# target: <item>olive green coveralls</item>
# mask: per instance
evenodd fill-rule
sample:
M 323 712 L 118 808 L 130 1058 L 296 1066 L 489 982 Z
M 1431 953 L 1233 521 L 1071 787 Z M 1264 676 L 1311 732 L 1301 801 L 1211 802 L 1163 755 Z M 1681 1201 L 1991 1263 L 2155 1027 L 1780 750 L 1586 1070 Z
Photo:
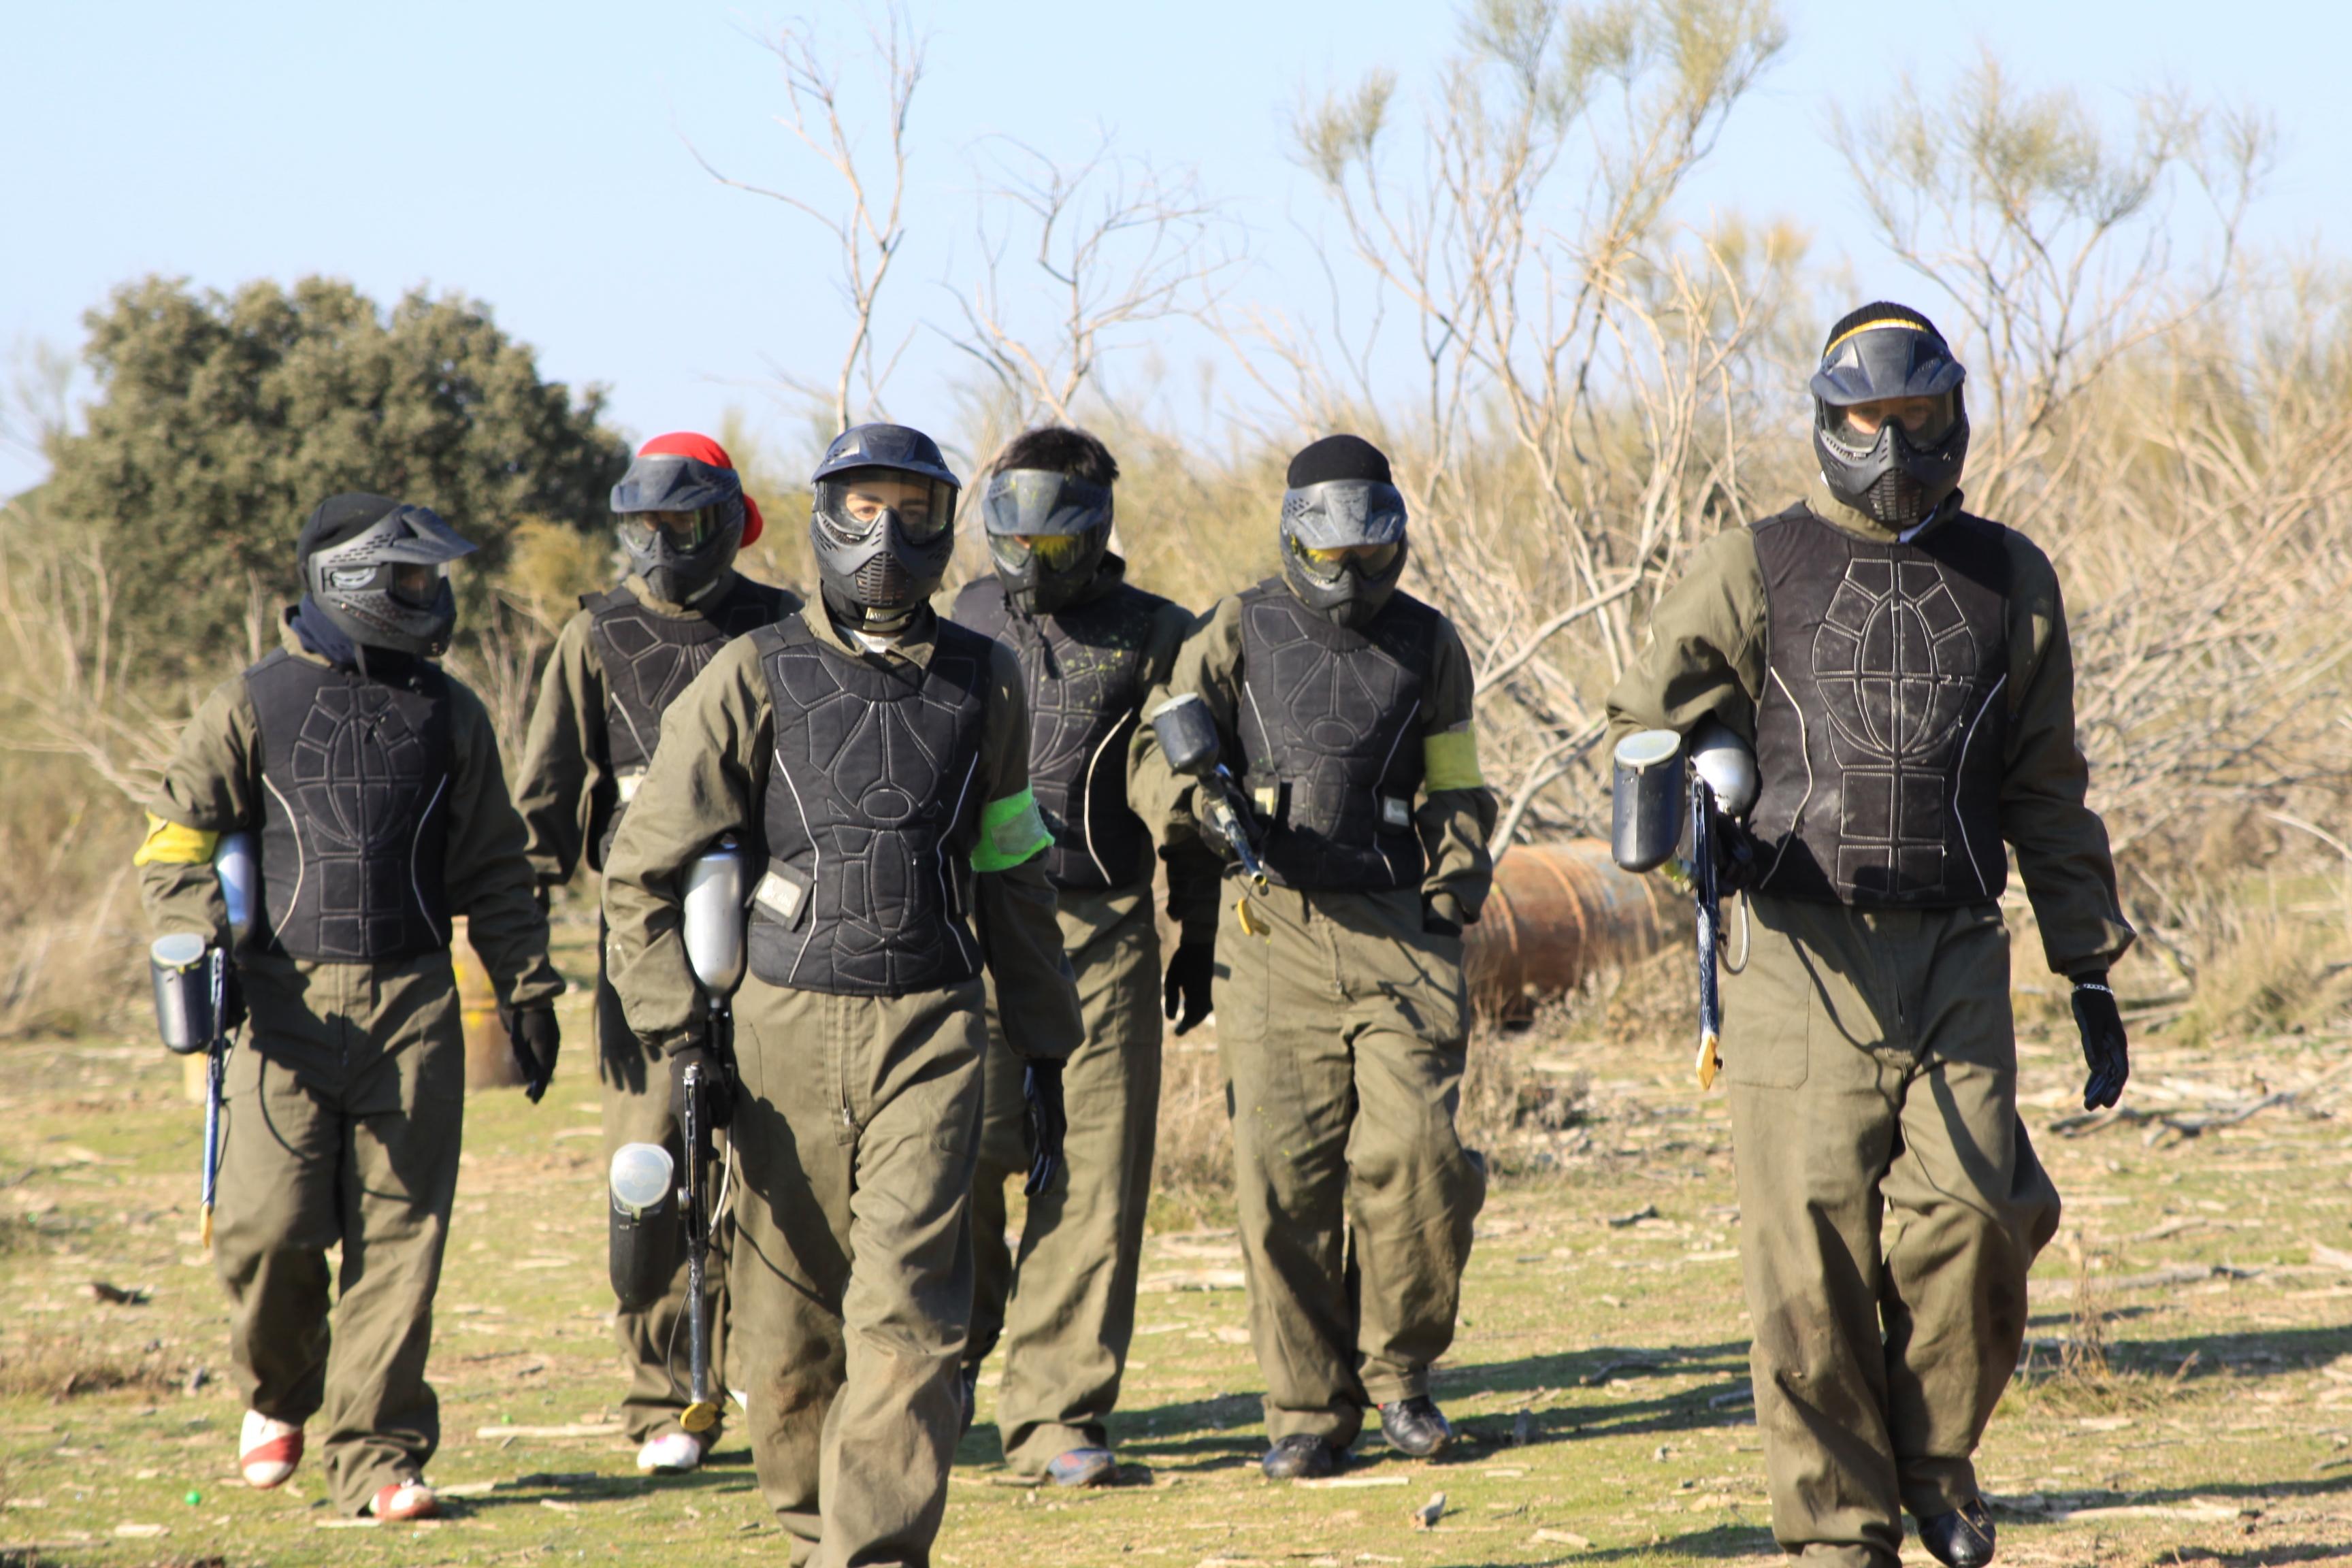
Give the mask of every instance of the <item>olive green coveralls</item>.
M 1486 1185 L 1483 1160 L 1462 1145 L 1454 1127 L 1469 1020 L 1460 938 L 1424 931 L 1424 909 L 1465 924 L 1475 920 L 1490 886 L 1496 805 L 1478 772 L 1472 717 L 1474 673 L 1457 632 L 1442 622 L 1412 740 L 1423 747 L 1425 779 L 1412 815 L 1428 860 L 1422 886 L 1375 892 L 1276 888 L 1248 898 L 1254 935 L 1240 927 L 1241 876 L 1229 868 L 1217 935 L 1216 1020 L 1235 1146 L 1236 1194 L 1253 1346 L 1267 1388 L 1264 1408 L 1270 1440 L 1308 1433 L 1342 1450 L 1359 1435 L 1365 1409 L 1428 1393 L 1428 1368 L 1452 1343 L 1463 1272 Z M 1228 596 L 1194 629 L 1147 712 L 1171 694 L 1199 693 L 1216 719 L 1229 766 L 1241 760 L 1237 720 L 1244 674 L 1241 600 Z M 1164 843 L 1197 837 L 1192 780 L 1172 774 L 1146 724 L 1130 749 L 1130 800 Z
M 457 1175 L 465 1084 L 464 1044 L 455 981 L 447 952 L 377 963 L 303 961 L 248 945 L 235 958 L 250 1019 L 226 1069 L 214 1264 L 230 1300 L 232 1359 L 247 1407 L 281 1421 L 324 1427 L 312 1435 L 337 1509 L 357 1516 L 382 1487 L 420 1477 L 440 1438 L 437 1398 L 425 1377 L 432 1316 Z M 469 917 L 470 937 L 505 1006 L 551 1003 L 564 988 L 547 959 L 548 926 L 533 895 L 522 825 L 509 801 L 490 721 L 478 696 L 451 677 L 446 887 L 450 911 Z M 188 931 L 226 944 L 226 911 L 210 859 L 219 835 L 260 825 L 262 748 L 258 721 L 242 676 L 215 687 L 185 727 L 150 811 L 150 832 L 137 857 L 149 918 L 157 933 Z M 323 664 L 288 630 L 283 642 L 294 657 Z M 340 1263 L 331 1283 L 326 1252 L 340 1245 Z
M 792 1536 L 794 1564 L 925 1564 L 945 1509 L 947 1478 L 963 1418 L 960 1368 L 971 1317 L 974 1277 L 970 1205 L 978 1150 L 986 1032 L 982 980 L 891 996 L 838 994 L 777 986 L 751 973 L 733 1002 L 740 1090 L 729 1137 L 736 1174 L 733 1252 L 728 1266 L 733 1361 L 762 1492 Z M 690 863 L 724 834 L 737 835 L 759 865 L 777 720 L 755 638 L 727 646 L 665 715 L 662 741 L 613 847 L 605 874 L 610 971 L 633 1027 L 666 1053 L 697 1037 L 704 1008 L 680 940 L 680 880 Z M 1067 1058 L 1082 1037 L 1076 997 L 1038 855 L 1048 842 L 1027 789 L 1028 724 L 1019 666 L 1011 652 L 994 644 L 972 804 L 983 825 L 971 882 L 974 924 L 989 976 L 1023 1005 L 1005 1016 L 1012 1047 L 1024 1057 Z M 801 615 L 827 656 L 887 667 L 932 658 L 936 623 L 928 611 L 887 651 L 867 650 L 845 639 L 819 604 Z
M 2058 1226 L 2060 1202 L 2018 1118 L 2008 934 L 1996 903 L 1945 909 L 1869 909 L 1752 894 L 1747 963 L 1726 976 L 1722 1066 L 1732 1117 L 1754 1386 L 1778 1540 L 1808 1561 L 1891 1568 L 1900 1550 L 1904 1508 L 1923 1519 L 1955 1510 L 1979 1495 L 1972 1456 L 2022 1350 L 2030 1264 Z M 2039 921 L 2049 967 L 2066 975 L 2106 967 L 2129 946 L 2104 826 L 2084 804 L 2088 770 L 2074 736 L 2072 656 L 2057 575 L 2039 548 L 2009 531 L 2007 717 L 1999 817 Z M 1750 738 L 1767 672 L 1769 631 L 1765 584 L 1751 531 L 1740 528 L 1706 542 L 1654 611 L 1648 647 L 1610 694 L 1611 744 L 1642 728 L 1689 729 L 1709 714 Z M 1816 485 L 1807 502 L 1819 519 L 1867 540 L 1891 532 Z
M 514 799 L 529 832 L 528 852 L 541 894 L 570 880 L 583 858 L 601 873 L 600 849 L 614 815 L 625 805 L 606 734 L 612 701 L 587 609 L 568 620 L 552 649 L 531 719 Z M 594 1023 L 605 1163 L 627 1142 L 656 1143 L 679 1163 L 684 1157 L 664 1065 L 630 1029 L 604 970 L 601 942 Z M 627 1436 L 638 1442 L 676 1431 L 689 1397 L 686 1385 L 686 1262 L 681 1255 L 668 1288 L 658 1300 L 642 1310 L 615 1310 L 614 1330 L 631 1382 L 621 1410 Z M 725 1388 L 726 1303 L 723 1269 L 712 1269 L 705 1280 L 712 1384 Z M 677 620 L 702 620 L 700 611 L 656 598 L 640 576 L 631 575 L 625 585 L 650 612 Z M 730 571 L 713 584 L 704 602 L 724 598 L 735 579 Z M 703 1435 L 706 1450 L 718 1441 L 716 1429 Z M 800 599 L 786 590 L 787 606 L 797 609 Z
M 1002 1340 L 1004 1352 L 995 1415 L 1003 1454 L 1017 1473 L 1038 1476 L 1056 1458 L 1076 1448 L 1108 1447 L 1106 1421 L 1116 1404 L 1129 1344 L 1154 1152 L 1160 1079 L 1162 953 L 1148 880 L 1103 891 L 1056 889 L 1061 935 L 1076 977 L 1086 1037 L 1065 1068 L 1066 1177 L 1028 1202 L 1016 1253 L 1007 1237 L 1007 1184 L 1028 1174 L 1022 1063 L 1008 1041 L 993 986 L 990 991 L 986 1098 L 972 1213 L 977 1266 L 975 1300 L 965 1365 L 976 1370 Z M 1181 921 L 1190 910 L 1189 941 L 1214 942 L 1214 863 L 1190 844 L 1171 859 L 1171 913 Z M 1139 658 L 1144 689 L 1165 683 L 1192 615 L 1167 603 L 1155 615 Z M 1124 563 L 1111 555 L 1097 580 L 1068 606 L 1074 610 L 1124 580 Z

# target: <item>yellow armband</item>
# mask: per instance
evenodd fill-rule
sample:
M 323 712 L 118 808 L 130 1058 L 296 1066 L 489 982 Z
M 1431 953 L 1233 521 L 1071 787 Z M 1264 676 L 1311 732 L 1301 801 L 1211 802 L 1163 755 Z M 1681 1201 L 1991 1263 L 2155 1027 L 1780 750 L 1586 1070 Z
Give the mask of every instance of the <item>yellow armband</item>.
M 133 858 L 134 867 L 144 867 L 152 864 L 189 865 L 208 863 L 214 855 L 220 835 L 216 832 L 191 827 L 163 818 L 151 812 L 146 815 L 147 833 Z

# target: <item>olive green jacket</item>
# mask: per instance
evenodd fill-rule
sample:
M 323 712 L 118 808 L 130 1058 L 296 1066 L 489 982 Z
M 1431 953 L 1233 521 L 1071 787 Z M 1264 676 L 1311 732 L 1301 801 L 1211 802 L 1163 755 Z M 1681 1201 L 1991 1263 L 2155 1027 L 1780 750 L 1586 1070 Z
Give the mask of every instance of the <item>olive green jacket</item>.
M 469 917 L 469 937 L 504 1005 L 530 1005 L 552 1001 L 565 987 L 548 960 L 549 925 L 535 898 L 523 824 L 509 799 L 490 718 L 478 696 L 452 675 L 447 682 L 452 772 L 448 795 L 445 883 L 450 912 Z M 210 859 L 219 835 L 260 826 L 262 745 L 258 719 L 242 673 L 216 686 L 186 725 L 157 793 L 149 805 L 150 830 L 138 856 L 143 900 L 157 932 L 191 931 L 226 943 L 226 910 Z M 288 653 L 316 664 L 328 662 L 305 648 L 289 626 L 280 634 Z
M 2035 912 L 2051 969 L 2069 975 L 2105 967 L 2127 950 L 2135 935 L 2122 915 L 2105 826 L 2085 803 L 2089 769 L 2075 737 L 2073 660 L 2058 575 L 2045 554 L 2021 533 L 2004 530 L 2011 567 L 2004 773 L 2000 803 L 2000 824 Z M 1736 528 L 1707 541 L 1693 552 L 1682 578 L 1655 605 L 1647 646 L 1608 696 L 1609 745 L 1641 729 L 1667 728 L 1685 732 L 1710 714 L 1751 742 L 1768 664 L 1767 592 L 1750 530 Z M 1858 535 L 1884 541 L 1891 531 L 1834 500 L 1818 481 L 1806 502 L 1822 521 Z
M 1475 674 L 1465 647 L 1452 622 L 1442 617 L 1416 724 L 1425 760 L 1425 781 L 1413 815 L 1428 858 L 1422 892 L 1433 911 L 1465 923 L 1475 922 L 1491 886 L 1493 861 L 1486 844 L 1498 818 L 1496 803 L 1477 768 L 1474 715 Z M 1230 595 L 1192 627 L 1165 687 L 1152 692 L 1144 708 L 1147 715 L 1171 696 L 1192 692 L 1203 698 L 1218 725 L 1227 766 L 1241 774 L 1237 717 L 1243 683 L 1242 600 Z M 1133 807 L 1165 846 L 1200 837 L 1193 814 L 1194 780 L 1176 775 L 1167 767 L 1150 724 L 1139 725 L 1129 752 L 1129 797 Z
M 1167 914 L 1180 927 L 1181 942 L 1202 945 L 1213 944 L 1217 927 L 1219 862 L 1195 837 L 1163 845 L 1160 855 L 1167 866 Z M 1150 896 L 1150 887 L 1059 894 L 1059 918 L 1066 951 L 1077 954 L 1097 937 L 1119 925 Z M 1141 652 L 1144 711 L 1150 710 L 1154 695 L 1171 678 L 1181 647 L 1198 618 L 1186 607 L 1168 600 L 1156 609 Z M 1108 555 L 1095 579 L 1075 595 L 1068 607 L 1074 610 L 1118 588 L 1125 582 L 1126 563 L 1118 555 Z M 935 600 L 944 616 L 954 618 L 949 604 Z
M 665 714 L 659 745 L 613 844 L 604 874 L 608 972 L 634 1031 L 666 1050 L 690 1038 L 705 1010 L 681 942 L 680 902 L 683 875 L 695 859 L 727 834 L 760 853 L 774 742 L 775 710 L 754 638 L 741 637 L 725 647 Z M 993 643 L 976 782 L 983 819 L 1024 819 L 1034 829 L 1018 847 L 991 839 L 1016 863 L 974 875 L 974 926 L 986 968 L 1000 994 L 1021 999 L 1003 1017 L 1008 1043 L 1023 1057 L 1064 1059 L 1079 1046 L 1083 1030 L 1072 972 L 1063 949 L 1054 894 L 1038 857 L 1048 842 L 1029 795 L 1027 707 L 1020 665 L 1012 651 Z M 936 618 L 927 610 L 909 631 L 884 651 L 868 651 L 843 637 L 819 601 L 799 614 L 823 645 L 846 658 L 927 665 L 935 648 Z
M 620 803 L 606 736 L 609 699 L 605 674 L 590 631 L 594 616 L 583 607 L 565 624 L 550 656 L 530 724 L 514 800 L 529 831 L 528 853 L 540 887 L 551 888 L 569 882 L 584 853 L 593 863 L 608 820 Z M 656 614 L 679 620 L 700 620 L 700 611 L 656 598 L 640 576 L 632 574 L 623 586 Z M 729 592 L 735 575 L 730 570 L 705 597 L 714 600 Z M 787 612 L 800 607 L 800 596 L 783 589 Z

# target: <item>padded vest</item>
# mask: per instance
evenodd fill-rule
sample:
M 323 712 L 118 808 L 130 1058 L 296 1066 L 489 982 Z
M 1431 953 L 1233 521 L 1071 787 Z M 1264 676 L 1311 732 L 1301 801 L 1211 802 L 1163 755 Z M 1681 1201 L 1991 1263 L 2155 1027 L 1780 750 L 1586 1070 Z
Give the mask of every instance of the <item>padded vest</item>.
M 773 706 L 775 743 L 763 811 L 769 863 L 752 900 L 747 956 L 753 973 L 772 984 L 842 994 L 894 995 L 944 987 L 978 975 L 981 952 L 967 921 L 967 870 L 983 805 L 979 773 L 992 643 L 979 634 L 941 620 L 929 665 L 865 660 L 819 642 L 800 615 L 752 632 Z
M 2009 564 L 2001 526 L 1962 513 L 1913 543 L 1861 539 L 1822 520 L 1802 505 L 1757 523 L 1753 533 L 1767 594 L 1768 675 L 1756 721 L 1760 795 L 1750 823 L 1763 843 L 1761 889 L 1782 896 L 1872 908 L 1950 906 L 1988 901 L 2002 892 L 2007 871 L 1998 815 L 2007 718 Z
M 790 605 L 784 591 L 738 575 L 729 590 L 708 607 L 680 617 L 655 612 L 626 587 L 583 596 L 580 604 L 590 612 L 590 639 L 604 672 L 607 696 L 605 765 L 615 783 L 617 798 L 599 803 L 595 868 L 601 869 L 628 799 L 657 746 L 663 713 L 729 640 L 779 619 Z
M 245 683 L 259 721 L 262 758 L 261 875 L 269 931 L 278 950 L 301 960 L 361 963 L 406 960 L 448 948 L 451 922 L 445 885 L 447 796 L 453 768 L 447 678 L 436 667 L 421 664 L 412 684 L 396 685 L 291 656 L 280 649 L 246 672 Z
M 1299 604 L 1278 577 L 1242 595 L 1242 700 L 1238 720 L 1245 763 L 1244 785 L 1267 829 L 1262 858 L 1271 878 L 1284 886 L 1312 889 L 1361 890 L 1418 886 L 1425 869 L 1424 849 L 1412 812 L 1423 776 L 1421 713 L 1440 620 L 1438 611 L 1397 592 L 1360 632 L 1343 629 Z
M 1149 882 L 1153 872 L 1149 831 L 1127 803 L 1126 747 L 1146 694 L 1144 656 L 1155 615 L 1168 601 L 1124 584 L 1082 604 L 1034 618 L 1011 611 L 1002 583 L 992 574 L 965 586 L 955 602 L 956 621 L 1008 646 L 1017 657 L 1024 671 L 1031 723 L 1030 783 L 1053 842 L 1045 861 L 1049 879 L 1059 891 L 1099 891 Z

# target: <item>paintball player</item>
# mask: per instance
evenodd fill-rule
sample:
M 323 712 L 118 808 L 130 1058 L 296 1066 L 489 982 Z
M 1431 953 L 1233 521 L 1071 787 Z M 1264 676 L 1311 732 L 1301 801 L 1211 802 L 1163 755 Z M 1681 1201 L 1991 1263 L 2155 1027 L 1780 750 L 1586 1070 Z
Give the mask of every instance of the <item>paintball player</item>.
M 1804 502 L 1706 542 L 1654 610 L 1649 646 L 1608 698 L 1612 742 L 1644 728 L 1688 732 L 1710 717 L 1752 744 L 1759 783 L 1746 847 L 1750 952 L 1727 983 L 1721 1073 L 1728 1080 L 1756 1400 L 1778 1541 L 1808 1562 L 1895 1568 L 1907 1508 L 1937 1560 L 1970 1568 L 1992 1560 L 1995 1535 L 1970 1458 L 2022 1348 L 2029 1265 L 2057 1227 L 2060 1203 L 2018 1117 L 2008 933 L 1998 908 L 2011 845 L 2053 971 L 2070 977 L 2090 1073 L 2085 1105 L 2114 1105 L 2126 1076 L 2126 1038 L 2105 976 L 2134 937 L 2120 912 L 2106 832 L 2085 805 L 2087 768 L 2074 734 L 2072 661 L 2059 582 L 2045 554 L 2018 532 L 1967 512 L 1958 486 L 1969 437 L 1961 367 L 1938 331 L 1916 310 L 1881 301 L 1837 322 L 1810 384 L 1821 482 Z
M 1180 605 L 1126 584 L 1124 560 L 1108 551 L 1117 463 L 1097 438 L 1079 430 L 1047 426 L 1017 436 L 993 463 L 982 504 L 993 572 L 964 587 L 952 619 L 1010 647 L 1020 660 L 1030 721 L 1030 780 L 1053 843 L 1042 861 L 1056 894 L 1062 938 L 1076 974 L 1087 1037 L 1065 1068 L 1067 1179 L 1029 1202 L 1016 1264 L 1005 1242 L 1007 1179 L 1026 1174 L 1021 1060 L 1010 1046 L 999 997 L 991 995 L 986 1104 L 972 1215 L 978 1268 L 972 1331 L 963 1360 L 967 1410 L 981 1364 L 1002 1334 L 1005 1352 L 997 1416 L 1005 1458 L 1017 1471 L 1067 1486 L 1099 1485 L 1116 1474 L 1106 1430 L 1130 1340 L 1159 1097 L 1162 978 L 1151 900 L 1152 837 L 1127 804 L 1126 748 L 1146 693 L 1167 680 L 1192 616 Z M 1171 913 L 1189 922 L 1163 982 L 1168 1002 L 1187 1029 L 1208 1013 L 1218 868 L 1192 839 L 1171 864 Z
M 1050 1184 L 1061 1142 L 1060 1064 L 1080 1043 L 1082 1022 L 1043 858 L 1051 844 L 1029 787 L 1027 707 L 1019 660 L 998 643 L 936 616 L 928 603 L 949 564 L 959 483 L 929 437 L 903 426 L 869 423 L 838 436 L 814 474 L 811 536 L 822 590 L 818 603 L 725 646 L 665 715 L 662 739 L 606 862 L 611 973 L 633 1028 L 667 1055 L 681 1087 L 690 1066 L 720 1079 L 710 1121 L 729 1127 L 733 1174 L 730 1380 L 743 1393 L 760 1485 L 793 1540 L 794 1562 L 927 1563 L 965 1409 L 959 1373 L 971 1310 L 974 1260 L 969 1215 L 983 1100 L 984 967 L 1004 996 L 1006 1042 L 1024 1062 L 1039 1190 Z M 748 977 L 732 1003 L 737 1060 L 712 1061 L 702 997 L 681 936 L 682 879 L 693 861 L 730 836 L 751 858 Z
M 239 1468 L 254 1488 L 280 1486 L 301 1460 L 307 1424 L 321 1415 L 328 1484 L 341 1511 L 389 1521 L 432 1517 L 438 1506 L 422 1474 L 438 1442 L 437 1401 L 423 1373 L 458 1163 L 467 1063 L 449 948 L 453 918 L 467 916 L 534 1102 L 547 1087 L 559 1042 L 552 1004 L 564 987 L 547 960 L 548 934 L 488 713 L 475 694 L 434 661 L 447 647 L 457 611 L 445 567 L 475 549 L 429 510 L 378 496 L 343 493 L 322 502 L 301 527 L 295 552 L 305 596 L 287 616 L 280 649 L 214 689 L 186 726 L 154 800 L 136 862 L 152 925 L 226 943 L 226 913 L 210 860 L 221 835 L 249 830 L 258 840 L 261 900 L 231 971 L 251 1032 L 228 1066 L 215 1265 L 232 1304 L 231 1350 L 248 1405 L 240 1434 Z M 335 1326 L 331 1333 L 328 1248 L 341 1245 Z
M 663 713 L 724 643 L 800 607 L 797 595 L 750 580 L 733 570 L 738 551 L 759 538 L 763 521 L 723 447 L 698 433 L 672 433 L 646 442 L 611 495 L 628 575 L 619 587 L 586 596 L 556 641 L 530 729 L 516 802 L 530 832 L 528 850 L 542 897 L 570 879 L 583 854 L 598 871 L 659 739 Z M 615 1312 L 615 1331 L 632 1378 L 622 1413 L 644 1473 L 682 1473 L 696 1469 L 720 1430 L 690 1435 L 678 1425 L 688 1397 L 676 1368 L 686 1281 L 683 1257 L 668 1292 L 647 1310 Z M 683 1159 L 666 1067 L 631 1032 L 600 963 L 594 1018 L 606 1159 L 625 1143 L 651 1142 Z M 723 1353 L 724 1288 L 709 1301 L 709 1319 Z
M 1223 911 L 1215 945 L 1216 1016 L 1234 1121 L 1239 1215 L 1254 1348 L 1267 1385 L 1268 1478 L 1315 1478 L 1335 1470 L 1373 1405 L 1389 1444 L 1415 1458 L 1436 1453 L 1453 1434 L 1428 1393 L 1428 1367 L 1448 1348 L 1486 1173 L 1454 1128 L 1468 1025 L 1461 935 L 1488 893 L 1496 805 L 1480 774 L 1472 718 L 1473 670 L 1458 634 L 1445 616 L 1396 587 L 1406 561 L 1406 513 L 1383 453 L 1357 436 L 1331 436 L 1292 458 L 1278 527 L 1281 574 L 1219 604 L 1181 651 L 1162 700 L 1197 693 L 1213 717 L 1222 754 L 1237 767 L 1270 888 L 1244 890 Z M 1210 818 L 1194 779 L 1176 773 L 1147 722 L 1131 748 L 1130 798 L 1164 840 L 1202 831 Z

